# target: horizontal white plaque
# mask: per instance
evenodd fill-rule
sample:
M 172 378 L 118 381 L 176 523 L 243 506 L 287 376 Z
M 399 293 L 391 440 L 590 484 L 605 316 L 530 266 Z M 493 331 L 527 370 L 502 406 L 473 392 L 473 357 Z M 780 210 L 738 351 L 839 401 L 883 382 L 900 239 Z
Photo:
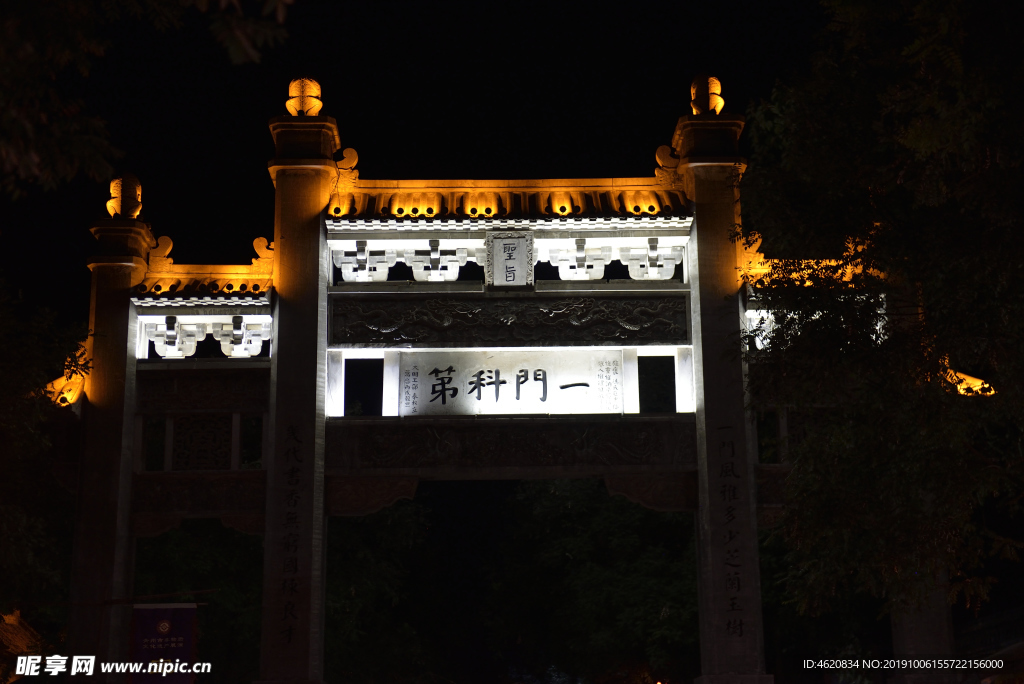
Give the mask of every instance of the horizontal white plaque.
M 565 414 L 622 413 L 623 401 L 622 350 L 580 350 L 534 351 L 454 351 L 400 352 L 399 416 L 440 415 Z

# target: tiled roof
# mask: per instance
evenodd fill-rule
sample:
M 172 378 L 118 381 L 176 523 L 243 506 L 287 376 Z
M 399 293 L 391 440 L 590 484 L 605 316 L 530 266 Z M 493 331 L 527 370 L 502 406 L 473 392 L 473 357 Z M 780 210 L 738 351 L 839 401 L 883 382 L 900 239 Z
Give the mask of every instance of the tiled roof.
M 132 297 L 132 302 L 140 307 L 195 306 L 269 306 L 269 294 L 267 290 L 225 293 L 227 292 L 211 292 L 207 290 L 180 290 L 161 292 L 156 292 L 151 289 L 147 290 L 141 290 L 146 285 L 140 285 L 138 295 Z
M 689 202 L 682 192 L 656 183 L 654 179 L 579 179 L 541 181 L 359 181 L 356 186 L 335 195 L 328 209 L 328 217 L 340 219 L 446 218 L 451 219 L 490 219 L 619 217 L 640 216 L 690 216 Z

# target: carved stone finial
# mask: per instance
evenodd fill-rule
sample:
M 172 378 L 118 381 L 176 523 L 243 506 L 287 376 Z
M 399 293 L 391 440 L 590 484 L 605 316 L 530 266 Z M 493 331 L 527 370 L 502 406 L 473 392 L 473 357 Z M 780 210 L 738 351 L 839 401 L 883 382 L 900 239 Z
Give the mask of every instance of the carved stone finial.
M 666 145 L 661 145 L 656 151 L 656 160 L 660 168 L 671 169 L 676 168 L 680 161 L 678 157 L 674 156 L 672 148 Z
M 149 270 L 155 272 L 166 271 L 172 267 L 173 259 L 169 255 L 173 247 L 173 240 L 168 236 L 162 236 L 158 239 L 156 247 L 150 250 L 148 258 L 149 266 Z
M 317 116 L 322 106 L 320 85 L 314 79 L 301 78 L 289 82 L 289 98 L 286 102 L 286 109 L 294 116 Z
M 252 266 L 251 273 L 269 276 L 273 274 L 274 250 L 274 243 L 269 241 L 264 237 L 258 237 L 253 242 L 253 246 L 259 257 L 252 259 Z
M 354 169 L 358 162 L 358 154 L 356 150 L 352 148 L 345 148 L 342 153 L 343 157 L 342 160 L 337 161 L 336 164 L 339 169 L 349 170 Z
M 680 172 L 680 158 L 674 154 L 675 150 L 671 146 L 663 145 L 656 150 L 656 159 L 658 166 L 655 170 L 655 175 L 659 183 L 666 187 L 686 193 L 685 180 L 684 176 Z
M 724 106 L 724 100 L 721 96 L 721 82 L 715 77 L 699 75 L 691 83 L 691 106 L 694 115 L 707 114 L 711 113 L 720 114 Z
M 358 152 L 352 148 L 345 148 L 342 153 L 342 159 L 336 161 L 337 173 L 327 209 L 329 215 L 335 217 L 347 214 L 352 205 L 352 197 L 351 192 L 359 179 L 359 171 L 354 168 L 358 162 Z
M 116 217 L 136 219 L 141 211 L 141 185 L 137 177 L 132 174 L 123 174 L 122 176 L 111 181 L 110 186 L 111 199 L 107 201 L 106 207 L 111 217 Z
M 173 240 L 168 236 L 162 236 L 158 238 L 157 246 L 150 251 L 150 257 L 165 258 L 169 258 L 169 254 L 173 247 Z
M 253 246 L 260 259 L 274 259 L 274 243 L 269 241 L 264 237 L 259 237 L 253 240 Z

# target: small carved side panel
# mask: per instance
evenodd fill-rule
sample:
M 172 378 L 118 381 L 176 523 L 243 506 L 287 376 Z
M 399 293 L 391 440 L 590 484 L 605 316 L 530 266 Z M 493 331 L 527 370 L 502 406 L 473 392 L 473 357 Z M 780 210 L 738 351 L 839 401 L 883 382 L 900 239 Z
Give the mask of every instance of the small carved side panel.
M 542 297 L 498 297 L 413 299 L 333 297 L 331 343 L 341 345 L 456 346 L 539 346 L 589 344 L 685 344 L 689 342 L 688 297 L 675 295 L 656 297 L 582 297 L 564 298 Z
M 182 414 L 174 417 L 173 448 L 172 470 L 228 470 L 231 466 L 232 416 L 228 414 Z

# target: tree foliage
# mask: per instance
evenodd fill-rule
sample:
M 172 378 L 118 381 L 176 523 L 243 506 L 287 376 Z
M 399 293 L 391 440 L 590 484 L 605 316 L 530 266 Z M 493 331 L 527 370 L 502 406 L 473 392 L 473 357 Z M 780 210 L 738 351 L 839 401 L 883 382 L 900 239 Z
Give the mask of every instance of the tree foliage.
M 653 512 L 621 497 L 610 497 L 601 480 L 560 480 L 520 484 L 511 507 L 511 534 L 503 546 L 500 563 L 493 573 L 490 620 L 495 647 L 528 678 L 543 682 L 545 672 L 552 667 L 572 680 L 601 684 L 652 684 L 656 681 L 688 682 L 699 673 L 697 609 L 697 565 L 693 518 L 690 514 Z
M 748 128 L 753 154 L 743 182 L 743 238 L 774 259 L 768 272 L 750 275 L 759 309 L 772 312 L 751 335 L 751 391 L 760 407 L 787 407 L 800 424 L 791 446 L 790 505 L 780 532 L 788 544 L 787 578 L 792 596 L 805 611 L 824 611 L 846 592 L 868 592 L 892 605 L 913 601 L 935 579 L 950 576 L 953 591 L 972 603 L 985 597 L 992 581 L 984 576 L 984 559 L 995 554 L 1014 558 L 1020 545 L 1013 538 L 1022 489 L 1022 365 L 1024 248 L 1021 197 L 1024 134 L 1014 120 L 1022 104 L 1024 60 L 1008 47 L 1015 44 L 1014 24 L 1000 3 L 956 0 L 828 0 L 831 24 L 808 73 L 776 86 L 771 100 L 751 107 Z M 987 380 L 995 394 L 964 396 L 951 369 Z
M 107 181 L 114 173 L 110 162 L 121 154 L 112 144 L 103 120 L 89 111 L 83 96 L 88 87 L 87 77 L 95 61 L 103 56 L 121 31 L 131 30 L 132 25 L 143 21 L 163 30 L 180 26 L 190 10 L 198 10 L 207 15 L 211 32 L 234 63 L 259 62 L 260 49 L 282 41 L 286 35 L 283 25 L 286 9 L 294 0 L 265 0 L 259 8 L 238 0 L 105 0 L 101 2 L 79 2 L 75 0 L 34 0 L 30 2 L 6 3 L 4 16 L 0 18 L 0 190 L 16 198 L 31 184 L 51 189 L 81 173 L 96 181 Z
M 10 615 L 20 608 L 25 621 L 40 632 L 45 643 L 57 644 L 66 619 L 74 507 L 74 496 L 67 479 L 56 477 L 75 456 L 77 420 L 68 406 L 58 406 L 45 388 L 49 382 L 63 375 L 69 379 L 87 373 L 83 343 L 86 330 L 59 320 L 52 312 L 31 308 L 9 296 L 9 289 L 0 281 L 0 550 L 0 613 Z
M 263 547 L 262 538 L 226 528 L 216 519 L 183 520 L 180 527 L 155 538 L 141 538 L 136 541 L 134 596 L 155 598 L 139 599 L 140 603 L 198 602 L 198 635 L 196 660 L 212 663 L 211 673 L 205 677 L 212 682 L 254 681 L 258 679 L 261 620 Z
M 691 516 L 655 513 L 608 493 L 601 479 L 536 483 L 425 483 L 415 501 L 401 501 L 369 516 L 329 519 L 327 538 L 325 677 L 330 681 L 424 683 L 481 681 L 553 683 L 565 681 L 634 684 L 689 681 L 697 672 L 696 565 Z M 240 681 L 257 677 L 263 554 L 261 538 L 226 529 L 216 520 L 185 520 L 179 529 L 137 543 L 135 595 L 181 594 L 165 600 L 199 602 L 199 657 L 213 663 L 212 681 Z

